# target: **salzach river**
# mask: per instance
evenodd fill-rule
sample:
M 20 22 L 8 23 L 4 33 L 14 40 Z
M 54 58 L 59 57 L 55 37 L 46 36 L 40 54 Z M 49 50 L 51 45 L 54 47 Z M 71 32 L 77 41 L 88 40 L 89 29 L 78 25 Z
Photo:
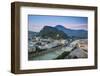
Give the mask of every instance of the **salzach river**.
M 50 49 L 49 48 L 49 52 L 47 49 L 48 53 L 47 51 L 46 53 L 35 56 L 30 56 L 32 57 L 28 60 L 50 60 L 54 59 L 60 55 L 65 51 L 72 51 L 70 50 L 74 47 L 66 46 L 62 46 L 64 47 L 58 47 Z M 51 50 L 53 51 L 50 51 Z

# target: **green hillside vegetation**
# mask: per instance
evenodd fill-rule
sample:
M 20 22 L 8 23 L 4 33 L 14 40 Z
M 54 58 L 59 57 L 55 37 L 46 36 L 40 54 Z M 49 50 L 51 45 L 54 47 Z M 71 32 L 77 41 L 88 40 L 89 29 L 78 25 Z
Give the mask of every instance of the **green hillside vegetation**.
M 57 39 L 64 39 L 68 38 L 67 34 L 64 33 L 64 32 L 57 29 L 49 26 L 45 26 L 40 32 L 39 35 L 44 38 L 48 38 Z

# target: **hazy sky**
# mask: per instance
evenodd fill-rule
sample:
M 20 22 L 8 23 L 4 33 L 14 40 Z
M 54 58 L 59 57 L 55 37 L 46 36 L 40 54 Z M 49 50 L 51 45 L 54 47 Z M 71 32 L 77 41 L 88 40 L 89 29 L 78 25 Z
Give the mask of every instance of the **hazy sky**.
M 52 26 L 53 27 L 57 25 L 62 25 L 67 28 L 72 29 L 78 30 L 79 28 L 79 30 L 82 29 L 87 30 L 88 20 L 88 18 L 86 17 L 81 17 L 67 16 L 54 16 L 40 15 L 28 15 L 28 29 L 31 31 L 38 32 L 45 26 Z

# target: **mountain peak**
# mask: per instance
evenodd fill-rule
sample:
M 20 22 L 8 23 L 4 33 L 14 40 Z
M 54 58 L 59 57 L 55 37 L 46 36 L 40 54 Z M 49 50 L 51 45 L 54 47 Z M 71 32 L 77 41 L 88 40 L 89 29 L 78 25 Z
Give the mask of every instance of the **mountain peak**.
M 68 37 L 67 34 L 66 34 L 62 31 L 59 30 L 54 27 L 48 26 L 44 26 L 44 28 L 40 31 L 39 35 L 40 33 L 40 36 L 45 38 L 49 37 L 54 39 L 60 39 L 61 38 L 66 39 Z M 59 33 L 59 38 L 57 36 Z
M 67 29 L 69 28 L 67 28 L 62 25 L 56 25 L 55 28 L 60 29 Z M 69 30 L 70 30 L 71 29 L 69 29 Z
M 64 29 L 64 26 L 62 25 L 57 25 L 54 27 L 63 27 Z

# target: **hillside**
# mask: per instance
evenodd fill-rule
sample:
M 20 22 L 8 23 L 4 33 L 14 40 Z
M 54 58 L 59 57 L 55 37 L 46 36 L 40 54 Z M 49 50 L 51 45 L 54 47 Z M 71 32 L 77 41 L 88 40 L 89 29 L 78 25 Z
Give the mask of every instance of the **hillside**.
M 49 36 L 49 38 L 58 39 L 64 39 L 68 38 L 67 34 L 64 33 L 64 32 L 53 27 L 48 26 L 44 26 L 44 28 L 40 31 L 39 35 L 44 38 L 48 38 Z
M 89 33 L 85 30 L 76 30 L 65 28 L 64 26 L 60 25 L 56 25 L 55 28 L 59 30 L 64 32 L 65 33 L 69 36 L 71 37 L 82 38 L 87 38 L 88 34 Z

